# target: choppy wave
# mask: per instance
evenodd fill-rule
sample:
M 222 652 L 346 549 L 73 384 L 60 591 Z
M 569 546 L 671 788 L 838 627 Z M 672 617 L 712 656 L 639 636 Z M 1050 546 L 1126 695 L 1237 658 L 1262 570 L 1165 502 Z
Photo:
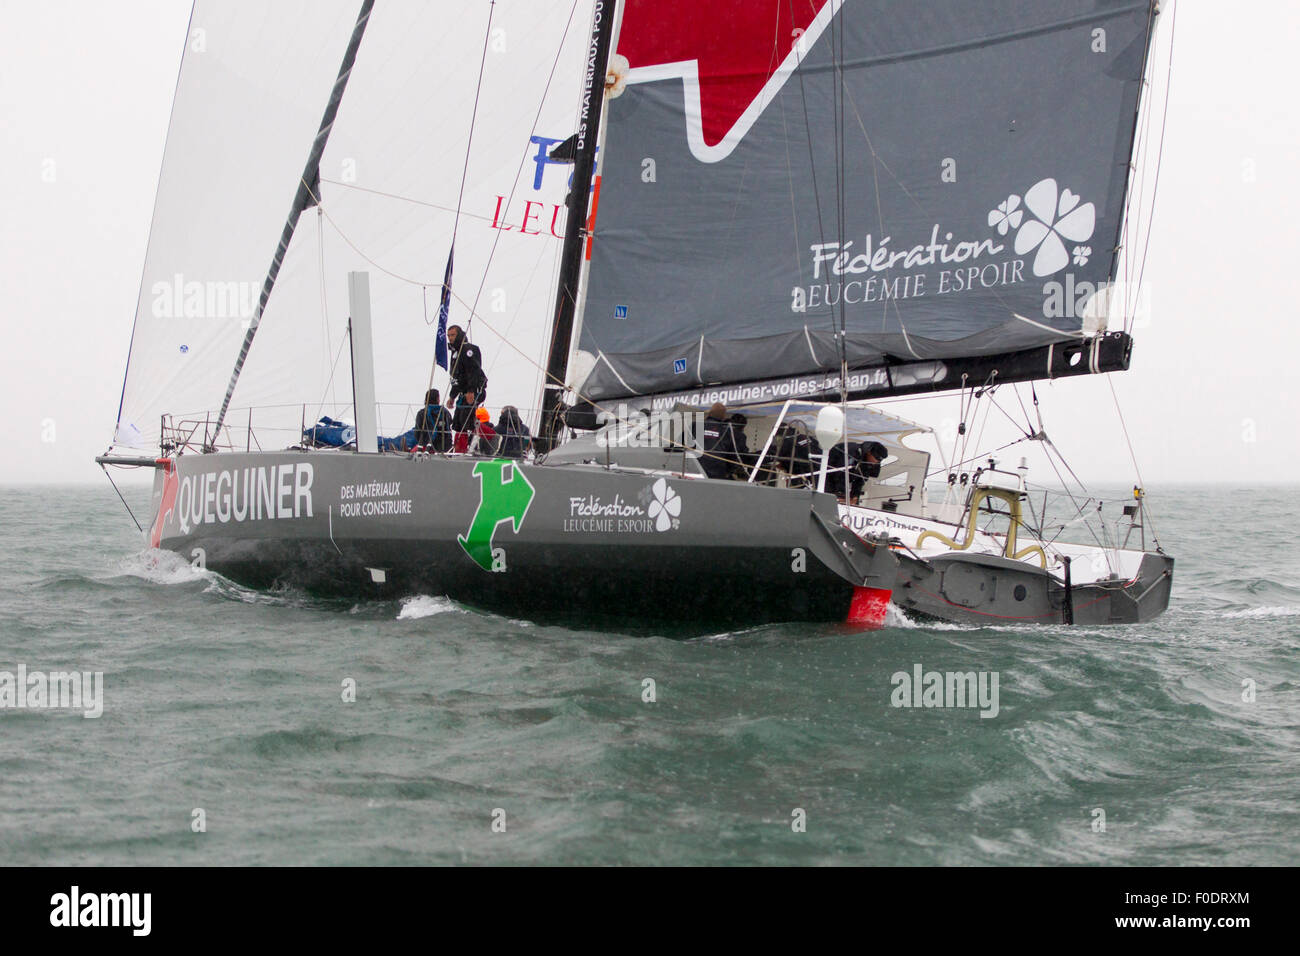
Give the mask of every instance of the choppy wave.
M 94 520 L 121 507 L 113 496 L 42 488 L 0 500 L 0 627 L 5 655 L 30 667 L 104 670 L 104 719 L 29 711 L 1 715 L 20 755 L 77 752 L 77 765 L 16 757 L 0 772 L 0 803 L 22 815 L 22 827 L 0 827 L 0 859 L 17 864 L 121 864 L 729 863 L 1295 865 L 1295 696 L 1300 677 L 1300 559 L 1282 538 L 1242 551 L 1204 534 L 1204 493 L 1175 490 L 1160 513 L 1163 544 L 1179 561 L 1170 611 L 1150 624 L 1108 627 L 946 624 L 911 618 L 891 605 L 882 631 L 865 632 L 841 625 L 767 625 L 688 640 L 667 628 L 645 635 L 596 623 L 534 626 L 429 593 L 398 600 L 323 600 L 293 589 L 249 590 L 169 552 L 143 551 L 130 521 Z M 971 706 L 896 706 L 892 676 L 919 663 L 928 670 L 998 673 L 999 714 L 985 719 Z M 1250 534 L 1285 522 L 1294 509 L 1292 491 L 1249 489 L 1220 501 L 1222 524 Z M 204 806 L 223 839 L 194 841 L 186 812 Z M 51 515 L 38 536 L 8 520 L 25 514 Z M 791 839 L 792 807 L 808 810 L 808 832 Z M 509 815 L 509 836 L 488 827 L 494 807 Z M 1108 831 L 1093 829 L 1097 810 L 1105 810 Z
M 1236 611 L 1223 612 L 1222 616 L 1228 618 L 1260 618 L 1300 616 L 1300 607 L 1290 606 L 1273 606 L 1269 607 L 1259 607 Z

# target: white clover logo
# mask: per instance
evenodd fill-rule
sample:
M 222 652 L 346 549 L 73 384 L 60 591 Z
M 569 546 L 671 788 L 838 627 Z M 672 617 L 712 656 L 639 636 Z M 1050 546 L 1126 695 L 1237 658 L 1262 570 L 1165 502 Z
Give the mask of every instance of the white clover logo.
M 1049 178 L 1038 181 L 1024 196 L 1025 207 L 1036 218 L 1025 221 L 1016 234 L 1014 248 L 1017 256 L 1038 249 L 1032 267 L 1035 276 L 1050 275 L 1067 266 L 1071 260 L 1064 239 L 1079 244 L 1091 237 L 1096 225 L 1096 211 L 1093 203 L 1080 204 L 1080 197 L 1067 188 L 1059 190 L 1056 180 Z M 1085 264 L 1091 251 L 1089 247 L 1075 247 L 1076 262 L 1081 253 Z
M 1005 236 L 1010 228 L 1019 228 L 1025 211 L 1019 208 L 1021 200 L 1018 195 L 1012 194 L 988 214 L 988 225 L 996 228 L 999 234 Z
M 1086 265 L 1092 253 L 1090 246 L 1080 246 L 1076 245 L 1072 250 L 1074 263 L 1080 267 Z
M 650 503 L 647 512 L 649 518 L 656 519 L 656 530 L 661 532 L 669 530 L 675 526 L 681 510 L 681 500 L 677 493 L 669 486 L 664 478 L 659 478 L 651 488 L 653 499 Z

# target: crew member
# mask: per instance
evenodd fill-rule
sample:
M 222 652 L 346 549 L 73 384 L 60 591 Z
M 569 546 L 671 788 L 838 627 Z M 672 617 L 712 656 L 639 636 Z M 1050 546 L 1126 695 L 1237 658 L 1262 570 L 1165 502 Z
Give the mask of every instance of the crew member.
M 453 409 L 453 428 L 460 433 L 471 426 L 477 407 L 485 403 L 487 379 L 482 367 L 481 355 L 478 347 L 471 344 L 460 326 L 454 325 L 447 329 L 451 386 L 449 392 L 448 406 Z
M 748 424 L 747 416 L 740 412 L 736 412 L 730 415 L 730 421 L 733 427 L 733 434 L 736 444 L 738 461 L 740 468 L 736 476 L 742 480 L 746 479 L 756 463 L 757 453 L 750 450 L 746 431 Z
M 447 452 L 452 446 L 451 421 L 447 410 L 441 406 L 439 389 L 429 389 L 426 395 L 425 406 L 416 413 L 413 440 L 416 448 L 430 451 Z
M 700 464 L 709 478 L 730 478 L 740 462 L 734 423 L 727 418 L 725 406 L 720 402 L 715 402 L 703 422 L 700 435 L 701 453 Z
M 475 454 L 490 457 L 496 455 L 499 442 L 498 434 L 491 424 L 489 411 L 480 405 L 475 411 L 476 424 L 474 432 L 475 438 L 474 444 L 472 449 Z
M 880 464 L 889 453 L 881 443 L 875 441 L 861 442 L 837 442 L 828 452 L 827 473 L 825 490 L 844 501 L 845 475 L 846 469 L 849 479 L 849 490 L 848 505 L 858 505 L 866 479 L 877 477 L 880 472 Z M 846 445 L 848 451 L 847 470 L 845 454 Z
M 516 407 L 509 404 L 502 409 L 496 428 L 501 440 L 497 452 L 498 456 L 519 459 L 524 458 L 531 445 L 532 439 L 528 428 L 523 422 Z
M 803 421 L 796 419 L 792 422 L 783 423 L 777 434 L 778 442 L 775 456 L 777 468 L 787 474 L 792 486 L 813 484 L 813 458 L 821 455 L 820 445 L 815 437 L 809 434 Z

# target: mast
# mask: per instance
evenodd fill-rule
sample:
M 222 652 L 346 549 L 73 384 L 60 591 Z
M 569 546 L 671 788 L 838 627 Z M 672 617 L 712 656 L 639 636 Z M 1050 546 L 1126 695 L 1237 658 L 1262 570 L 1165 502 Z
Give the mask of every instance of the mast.
M 215 442 L 224 421 L 238 380 L 300 216 L 303 211 L 319 202 L 319 165 L 352 70 L 360 43 L 374 5 L 374 0 L 363 0 L 355 25 L 328 102 L 302 174 L 278 245 L 263 284 L 258 304 L 246 333 L 227 388 L 211 439 L 205 438 L 205 442 Z M 210 445 L 205 445 L 204 452 L 212 450 Z
M 604 83 L 615 24 L 616 0 L 595 0 L 578 128 L 575 137 L 575 160 L 572 188 L 568 198 L 568 216 L 560 263 L 559 284 L 543 389 L 542 412 L 538 451 L 544 454 L 553 447 L 559 426 L 558 415 L 565 383 L 576 311 L 590 197 L 604 98 Z

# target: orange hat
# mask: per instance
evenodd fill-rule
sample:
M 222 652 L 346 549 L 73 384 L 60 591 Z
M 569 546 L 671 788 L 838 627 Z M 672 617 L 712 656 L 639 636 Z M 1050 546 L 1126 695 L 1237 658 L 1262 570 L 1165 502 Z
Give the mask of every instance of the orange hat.
M 475 415 L 478 421 L 482 422 L 486 422 L 490 420 L 490 415 L 486 408 L 481 406 L 477 408 Z

